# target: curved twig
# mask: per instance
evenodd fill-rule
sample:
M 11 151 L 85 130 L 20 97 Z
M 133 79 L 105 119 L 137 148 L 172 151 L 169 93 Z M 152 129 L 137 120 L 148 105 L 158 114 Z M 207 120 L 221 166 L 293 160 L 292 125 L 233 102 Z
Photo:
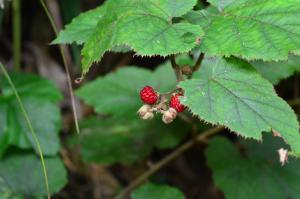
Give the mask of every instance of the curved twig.
M 195 144 L 195 140 L 193 139 L 192 139 L 181 146 L 154 165 L 152 165 L 150 169 L 137 178 L 126 187 L 120 194 L 115 197 L 115 199 L 123 199 L 134 189 L 148 179 L 148 178 L 159 170 L 167 164 L 178 157 L 179 156 L 184 152 L 190 148 Z M 197 136 L 197 141 L 204 142 L 206 142 L 207 138 L 223 130 L 225 128 L 223 127 L 215 127 L 204 132 Z

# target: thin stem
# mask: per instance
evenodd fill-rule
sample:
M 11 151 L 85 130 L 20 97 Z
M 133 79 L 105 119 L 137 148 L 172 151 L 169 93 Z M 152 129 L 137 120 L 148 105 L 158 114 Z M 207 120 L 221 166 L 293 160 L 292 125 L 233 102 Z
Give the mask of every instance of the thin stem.
M 44 174 L 46 190 L 47 191 L 48 199 L 50 199 L 50 194 L 48 180 L 47 172 L 45 163 L 42 150 L 38 139 L 36 135 L 35 131 L 29 118 L 28 114 L 16 89 L 13 82 L 12 81 L 4 66 L 0 62 L 0 67 L 11 88 L 16 98 L 21 110 L 24 117 L 28 126 L 30 132 L 32 136 L 37 149 L 41 160 L 43 173 Z M 26 136 L 30 137 L 27 135 L 26 135 Z
M 200 69 L 202 61 L 203 61 L 205 54 L 204 53 L 200 53 L 200 54 L 193 68 L 193 72 L 194 72 Z
M 183 75 L 181 69 L 179 65 L 177 65 L 175 57 L 175 55 L 171 55 L 170 60 L 171 58 L 171 64 L 176 76 L 177 82 L 183 81 Z
M 175 159 L 195 144 L 195 141 L 192 139 L 181 146 L 154 165 L 152 165 L 150 169 L 137 178 L 131 183 L 118 195 L 117 195 L 115 199 L 124 199 L 131 191 L 144 182 L 152 175 L 158 171 L 167 164 L 171 162 L 171 161 Z M 222 127 L 215 127 L 204 132 L 197 136 L 197 141 L 206 142 L 207 138 L 219 132 L 225 128 Z
M 76 110 L 75 99 L 73 89 L 72 82 L 69 69 L 64 52 L 63 47 L 62 45 L 59 45 L 59 47 L 63 62 L 67 77 L 68 88 L 70 95 L 72 107 L 72 109 L 74 117 L 75 126 L 77 134 L 81 133 L 80 132 L 78 121 L 78 118 Z M 48 9 L 46 5 L 45 4 L 44 0 L 40 0 L 40 2 L 49 20 L 54 32 L 56 36 L 58 35 L 58 31 L 54 22 L 53 18 L 52 18 Z
M 20 0 L 14 0 L 12 1 L 13 19 L 13 51 L 14 69 L 17 71 L 19 71 L 21 67 L 21 30 L 20 7 Z

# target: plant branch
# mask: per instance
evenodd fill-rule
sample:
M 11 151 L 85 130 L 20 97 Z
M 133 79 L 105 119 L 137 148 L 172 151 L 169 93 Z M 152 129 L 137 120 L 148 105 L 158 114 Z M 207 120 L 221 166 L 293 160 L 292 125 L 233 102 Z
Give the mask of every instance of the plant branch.
M 76 131 L 78 135 L 80 132 L 78 121 L 78 118 L 76 110 L 75 99 L 73 89 L 72 82 L 69 69 L 64 51 L 63 46 L 64 45 L 59 45 L 59 47 L 63 62 L 67 77 L 68 89 L 70 93 L 71 102 L 75 125 Z M 40 2 L 49 20 L 54 32 L 56 36 L 58 35 L 58 31 L 54 22 L 53 18 L 52 18 L 46 5 L 45 4 L 44 0 L 40 0 Z
M 40 143 L 33 127 L 27 112 L 23 103 L 16 89 L 14 84 L 4 66 L 0 62 L 0 67 L 13 92 L 16 98 L 22 113 L 28 126 L 29 130 L 31 134 L 37 149 L 41 160 L 43 173 L 44 174 L 46 190 L 47 191 L 48 199 L 50 199 L 50 194 L 48 180 L 47 172 L 45 163 L 42 150 L 40 144 Z M 29 135 L 26 134 L 30 141 L 31 140 Z
M 194 72 L 200 69 L 202 61 L 203 61 L 205 54 L 204 53 L 200 53 L 200 54 L 193 68 L 193 72 Z
M 20 0 L 14 0 L 12 1 L 13 19 L 13 53 L 14 69 L 17 71 L 19 71 L 21 67 L 21 29 L 20 6 Z
M 158 171 L 163 167 L 179 156 L 190 148 L 195 144 L 195 140 L 193 139 L 192 139 L 181 146 L 174 151 L 158 162 L 156 164 L 152 165 L 150 169 L 137 178 L 131 183 L 118 195 L 117 195 L 115 199 L 123 199 L 134 189 L 145 181 L 152 175 Z M 215 127 L 204 132 L 197 136 L 197 141 L 202 142 L 206 142 L 208 137 L 212 136 L 212 135 L 216 134 L 224 129 L 223 127 Z
M 183 75 L 180 67 L 176 62 L 175 55 L 171 55 L 170 60 L 171 58 L 171 64 L 176 76 L 177 82 L 183 81 Z

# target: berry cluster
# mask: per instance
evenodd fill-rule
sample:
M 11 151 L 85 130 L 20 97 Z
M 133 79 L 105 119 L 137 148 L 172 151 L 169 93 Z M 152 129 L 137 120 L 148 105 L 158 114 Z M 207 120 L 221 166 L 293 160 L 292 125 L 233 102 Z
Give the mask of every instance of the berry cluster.
M 183 112 L 184 111 L 186 107 L 180 103 L 180 101 L 179 97 L 184 95 L 180 93 L 173 93 L 171 96 L 169 101 L 167 100 L 167 96 L 165 95 L 160 95 L 150 86 L 145 86 L 140 92 L 140 97 L 144 104 L 138 111 L 138 115 L 143 119 L 145 120 L 149 120 L 153 118 L 154 116 L 154 111 L 159 112 L 163 114 L 162 119 L 164 123 L 168 124 L 172 122 L 177 116 L 177 113 Z M 169 102 L 168 104 L 166 103 Z

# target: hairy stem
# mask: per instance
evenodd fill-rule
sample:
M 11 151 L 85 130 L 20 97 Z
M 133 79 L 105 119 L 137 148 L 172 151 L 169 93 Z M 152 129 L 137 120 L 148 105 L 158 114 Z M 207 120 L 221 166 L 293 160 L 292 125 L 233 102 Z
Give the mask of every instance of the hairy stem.
M 194 145 L 196 140 L 192 139 L 181 146 L 174 151 L 158 162 L 156 164 L 152 165 L 150 169 L 137 178 L 131 183 L 118 195 L 117 195 L 115 199 L 124 199 L 131 191 L 144 182 L 152 175 L 158 171 L 163 167 L 179 156 Z M 206 142 L 208 137 L 212 136 L 212 135 L 216 134 L 224 129 L 223 127 L 215 127 L 204 132 L 197 136 L 197 141 L 202 142 Z
M 21 67 L 21 29 L 20 6 L 20 0 L 14 0 L 12 1 L 13 23 L 13 53 L 14 69 L 17 71 L 19 71 Z
M 177 65 L 175 57 L 175 55 L 171 55 L 170 60 L 171 58 L 171 64 L 176 76 L 177 82 L 183 81 L 183 75 L 181 69 L 179 65 Z
M 75 99 L 73 89 L 72 82 L 68 65 L 67 63 L 65 54 L 62 45 L 59 45 L 59 47 L 63 62 L 67 77 L 68 87 L 69 92 L 70 94 L 72 109 L 74 117 L 75 126 L 77 134 L 81 133 L 80 132 L 78 121 L 78 118 L 76 110 Z M 52 18 L 46 5 L 45 4 L 44 0 L 40 0 L 40 2 L 49 20 L 54 32 L 56 36 L 58 35 L 58 31 L 55 25 L 53 18 Z
M 45 163 L 42 150 L 40 144 L 40 143 L 36 135 L 35 131 L 29 118 L 28 114 L 16 89 L 13 82 L 12 81 L 4 66 L 0 62 L 0 67 L 11 88 L 12 89 L 24 117 L 28 126 L 29 130 L 31 134 L 37 149 L 41 160 L 43 173 L 44 174 L 46 190 L 47 191 L 48 199 L 50 199 L 50 194 L 48 180 L 47 172 Z M 26 134 L 27 138 L 28 137 L 30 136 Z M 30 138 L 29 140 L 31 140 Z
M 193 72 L 194 72 L 200 69 L 202 61 L 203 61 L 205 54 L 204 53 L 200 53 L 200 54 L 193 68 Z

